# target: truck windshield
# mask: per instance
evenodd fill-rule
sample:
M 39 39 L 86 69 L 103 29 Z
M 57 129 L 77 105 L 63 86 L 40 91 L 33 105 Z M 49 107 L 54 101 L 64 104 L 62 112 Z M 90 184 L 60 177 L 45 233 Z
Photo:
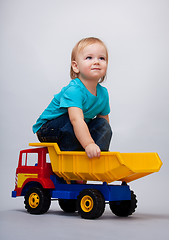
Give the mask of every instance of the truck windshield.
M 37 166 L 38 162 L 38 153 L 22 153 L 22 166 Z

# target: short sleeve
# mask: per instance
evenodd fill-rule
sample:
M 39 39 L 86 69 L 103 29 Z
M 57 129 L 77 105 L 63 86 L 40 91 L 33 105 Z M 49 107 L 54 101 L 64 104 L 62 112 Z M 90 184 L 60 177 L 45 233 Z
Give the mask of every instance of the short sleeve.
M 81 88 L 78 86 L 71 86 L 67 88 L 64 92 L 60 99 L 60 108 L 66 108 L 73 107 L 77 107 L 82 109 L 83 108 L 82 106 L 83 98 Z

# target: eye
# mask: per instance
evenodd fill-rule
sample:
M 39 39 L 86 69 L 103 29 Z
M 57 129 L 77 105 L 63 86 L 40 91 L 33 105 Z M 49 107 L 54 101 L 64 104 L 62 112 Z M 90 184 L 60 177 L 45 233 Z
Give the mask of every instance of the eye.
M 106 60 L 105 57 L 100 57 L 100 60 L 104 60 L 105 61 Z
M 91 56 L 87 56 L 86 59 L 87 60 L 91 60 L 93 58 Z

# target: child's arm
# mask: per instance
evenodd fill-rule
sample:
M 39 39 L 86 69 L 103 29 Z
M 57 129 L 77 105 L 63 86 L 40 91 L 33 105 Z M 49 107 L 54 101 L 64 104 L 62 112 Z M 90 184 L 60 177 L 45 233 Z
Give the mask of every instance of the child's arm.
M 76 107 L 69 107 L 68 110 L 68 112 L 71 123 L 73 126 L 74 131 L 77 138 L 80 143 L 85 150 L 89 158 L 95 157 L 99 157 L 100 155 L 100 149 L 98 145 L 96 145 L 90 134 L 88 127 L 84 120 L 84 117 L 83 112 L 80 108 Z

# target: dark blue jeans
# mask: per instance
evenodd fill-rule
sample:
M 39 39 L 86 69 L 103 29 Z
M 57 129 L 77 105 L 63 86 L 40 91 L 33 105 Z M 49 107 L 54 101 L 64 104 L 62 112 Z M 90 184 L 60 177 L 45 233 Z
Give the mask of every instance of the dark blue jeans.
M 40 142 L 57 142 L 59 146 L 62 151 L 84 151 L 83 147 L 81 145 L 77 139 L 74 133 L 73 127 L 69 119 L 68 113 L 52 120 L 50 120 L 43 125 L 39 131 L 38 129 L 37 135 Z M 110 126 L 106 119 L 102 118 L 95 118 L 88 123 L 87 123 L 90 133 L 95 143 L 100 147 L 101 151 L 108 151 L 109 149 L 110 142 L 112 135 L 112 131 Z

